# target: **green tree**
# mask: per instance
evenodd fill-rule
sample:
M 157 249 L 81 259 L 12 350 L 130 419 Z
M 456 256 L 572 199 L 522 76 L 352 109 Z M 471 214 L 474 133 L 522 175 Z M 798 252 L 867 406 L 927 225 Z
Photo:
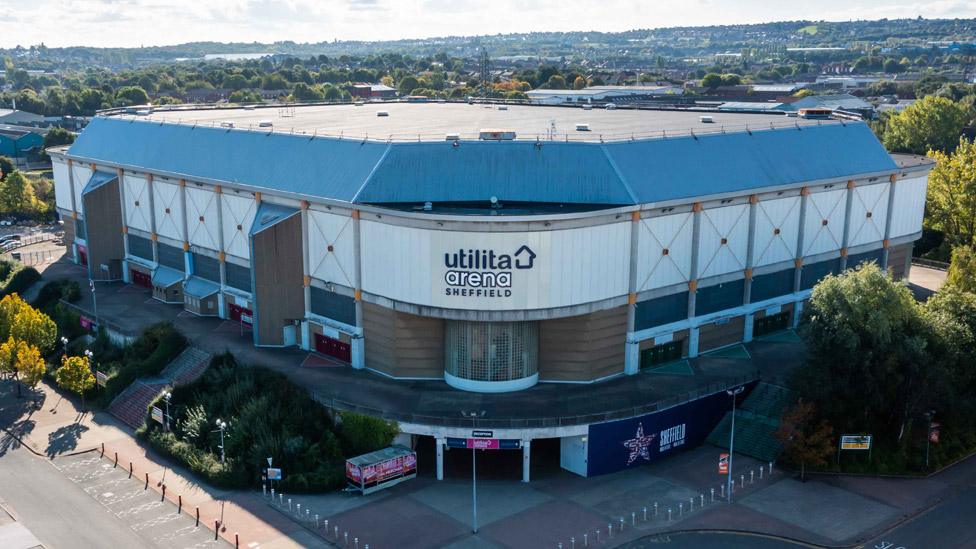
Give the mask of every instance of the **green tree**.
M 81 91 L 79 98 L 81 114 L 88 116 L 94 115 L 96 111 L 106 106 L 106 94 L 101 90 L 93 88 L 86 88 Z
M 53 349 L 57 335 L 57 327 L 54 321 L 47 315 L 26 304 L 15 316 L 10 331 L 10 336 L 19 341 L 25 342 L 29 345 L 37 348 L 42 352 L 47 352 Z
M 149 96 L 143 88 L 136 86 L 125 86 L 118 89 L 116 93 L 116 104 L 119 106 L 123 106 L 144 105 L 149 103 Z
M 838 276 L 829 276 L 815 286 L 806 310 L 807 320 L 801 332 L 807 344 L 808 354 L 804 366 L 798 370 L 793 381 L 798 396 L 814 405 L 821 417 L 837 428 L 854 432 L 875 432 L 879 438 L 893 445 L 901 444 L 906 428 L 935 395 L 943 367 L 929 350 L 937 335 L 907 287 L 873 264 L 863 264 Z
M 19 381 L 19 371 L 17 367 L 17 360 L 18 342 L 9 336 L 0 346 L 0 372 L 11 376 Z M 19 382 L 18 385 L 18 399 L 21 395 L 21 390 Z
M 976 143 L 959 137 L 957 148 L 950 154 L 934 151 L 929 154 L 937 162 L 929 176 L 926 208 L 928 212 L 926 222 L 931 228 L 942 231 L 952 243 L 967 245 L 973 243 L 976 236 L 976 162 Z
M 326 97 L 322 91 L 320 87 L 307 84 L 304 82 L 299 82 L 294 88 L 291 95 L 293 100 L 300 101 L 321 101 Z
M 952 252 L 952 256 L 947 278 L 946 284 L 960 291 L 972 294 L 976 293 L 976 252 L 971 245 L 962 245 L 954 248 Z
M 405 78 L 401 79 L 398 85 L 398 91 L 401 96 L 406 96 L 411 94 L 415 88 L 421 87 L 419 81 L 416 77 L 412 76 L 406 76 Z
M 45 134 L 43 146 L 45 149 L 56 146 L 65 145 L 69 145 L 73 143 L 75 139 L 75 134 L 63 128 L 56 127 L 51 129 Z
M 813 404 L 800 399 L 797 403 L 785 412 L 778 428 L 774 435 L 783 445 L 784 451 L 784 458 L 789 462 L 800 466 L 800 479 L 805 482 L 805 473 L 807 465 L 818 467 L 825 466 L 830 456 L 834 453 L 833 430 L 825 420 L 818 420 Z
M 95 386 L 95 378 L 90 369 L 88 357 L 72 356 L 63 356 L 61 366 L 55 371 L 55 379 L 59 387 L 80 394 L 82 399 L 82 409 L 85 409 L 84 393 Z
M 579 75 L 574 79 L 573 86 L 573 90 L 580 90 L 585 88 L 587 84 L 586 79 Z
M 715 73 L 708 73 L 701 79 L 701 86 L 710 90 L 713 90 L 724 84 L 723 83 L 723 79 L 721 74 Z
M 546 88 L 551 89 L 566 89 L 567 85 L 565 77 L 559 74 L 555 74 L 550 76 L 546 83 Z
M 891 151 L 918 154 L 927 154 L 930 150 L 941 151 L 950 151 L 958 143 L 967 119 L 966 113 L 963 108 L 949 99 L 942 97 L 927 96 L 889 119 L 884 135 L 884 144 Z
M 346 412 L 341 414 L 341 424 L 338 435 L 349 457 L 363 454 L 383 448 L 391 444 L 394 438 L 399 432 L 399 426 L 395 422 L 351 412 Z
M 14 165 L 12 161 L 9 157 L 4 156 L 0 156 L 0 181 L 3 181 L 9 174 L 13 173 L 14 169 Z
M 722 85 L 729 86 L 735 86 L 741 84 L 741 76 L 737 74 L 731 73 L 723 74 L 721 78 L 722 80 Z
M 0 212 L 11 214 L 15 214 L 26 215 L 34 212 L 36 200 L 31 183 L 20 171 L 15 171 L 6 177 L 0 185 Z

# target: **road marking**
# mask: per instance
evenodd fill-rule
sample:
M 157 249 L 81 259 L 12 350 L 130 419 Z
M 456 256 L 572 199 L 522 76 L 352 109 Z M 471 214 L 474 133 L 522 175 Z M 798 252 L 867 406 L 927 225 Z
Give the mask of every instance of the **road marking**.
M 118 518 L 120 518 L 137 514 L 146 511 L 158 508 L 164 505 L 162 501 L 153 501 L 146 503 L 115 513 Z
M 138 531 L 155 526 L 161 525 L 175 520 L 179 520 L 182 516 L 172 513 L 167 515 L 159 516 L 143 522 L 130 525 L 130 528 L 134 531 Z

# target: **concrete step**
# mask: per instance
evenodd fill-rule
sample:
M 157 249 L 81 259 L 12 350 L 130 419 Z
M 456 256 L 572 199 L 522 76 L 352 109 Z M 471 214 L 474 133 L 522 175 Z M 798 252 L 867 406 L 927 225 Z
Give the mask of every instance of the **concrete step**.
M 200 377 L 209 365 L 211 358 L 210 354 L 200 349 L 193 347 L 188 347 L 161 372 L 161 377 L 168 380 L 174 386 L 181 386 L 191 383 Z
M 136 380 L 113 400 L 109 408 L 110 413 L 126 424 L 135 429 L 139 428 L 145 422 L 147 415 L 147 407 L 169 384 L 156 382 L 148 382 L 141 380 Z

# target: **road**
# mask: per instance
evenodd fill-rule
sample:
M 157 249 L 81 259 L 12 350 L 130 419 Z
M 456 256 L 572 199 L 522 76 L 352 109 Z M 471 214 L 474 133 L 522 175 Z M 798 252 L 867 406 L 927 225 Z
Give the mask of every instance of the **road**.
M 681 534 L 669 534 L 649 536 L 622 546 L 626 549 L 749 549 L 766 549 L 801 548 L 813 547 L 806 544 L 792 543 L 780 539 L 747 534 L 701 533 L 685 533 Z
M 176 516 L 174 507 L 168 503 L 160 504 L 154 491 L 143 492 L 140 481 L 129 479 L 120 469 L 104 468 L 96 453 L 60 458 L 53 461 L 34 455 L 22 447 L 8 449 L 0 455 L 0 497 L 15 517 L 50 549 L 67 549 L 101 547 L 130 548 L 227 547 L 223 540 L 214 543 L 212 531 L 193 527 L 193 521 L 185 515 Z
M 975 506 L 976 496 L 976 478 L 973 483 L 961 490 L 952 497 L 945 500 L 935 507 L 864 545 L 865 549 L 900 549 L 947 548 L 976 548 L 976 533 L 973 528 L 973 521 L 976 516 Z

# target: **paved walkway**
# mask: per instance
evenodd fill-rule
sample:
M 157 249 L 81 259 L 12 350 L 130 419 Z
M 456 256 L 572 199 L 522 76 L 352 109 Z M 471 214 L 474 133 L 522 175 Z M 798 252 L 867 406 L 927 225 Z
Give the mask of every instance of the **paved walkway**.
M 219 536 L 233 545 L 236 533 L 240 535 L 241 547 L 262 548 L 322 547 L 326 544 L 261 501 L 260 494 L 218 489 L 201 483 L 187 471 L 170 463 L 133 437 L 131 430 L 105 412 L 81 413 L 79 405 L 72 399 L 63 397 L 54 389 L 43 383 L 39 387 L 40 400 L 35 404 L 31 398 L 17 398 L 13 381 L 0 381 L 0 426 L 4 431 L 0 440 L 0 469 L 4 454 L 12 447 L 26 446 L 41 459 L 49 459 L 74 482 L 91 489 L 91 480 L 100 478 L 120 484 L 114 492 L 124 491 L 131 466 L 134 478 L 141 480 L 156 497 L 136 496 L 147 500 L 138 509 L 121 507 L 114 497 L 96 489 L 89 494 L 121 519 L 133 518 L 132 528 L 153 529 L 147 532 L 168 542 L 159 546 L 181 546 L 189 534 L 187 518 L 178 523 L 170 512 L 163 518 L 150 516 L 157 505 L 145 506 L 153 501 L 162 502 L 164 485 L 166 504 L 174 510 L 182 498 L 183 513 L 193 513 L 199 507 L 201 524 L 210 529 L 199 541 L 212 540 L 215 521 L 223 520 Z M 167 523 L 171 529 L 158 528 Z M 129 486 L 128 492 L 138 493 Z
M 909 274 L 909 285 L 917 299 L 924 301 L 940 289 L 945 284 L 948 272 L 918 265 L 912 265 Z

